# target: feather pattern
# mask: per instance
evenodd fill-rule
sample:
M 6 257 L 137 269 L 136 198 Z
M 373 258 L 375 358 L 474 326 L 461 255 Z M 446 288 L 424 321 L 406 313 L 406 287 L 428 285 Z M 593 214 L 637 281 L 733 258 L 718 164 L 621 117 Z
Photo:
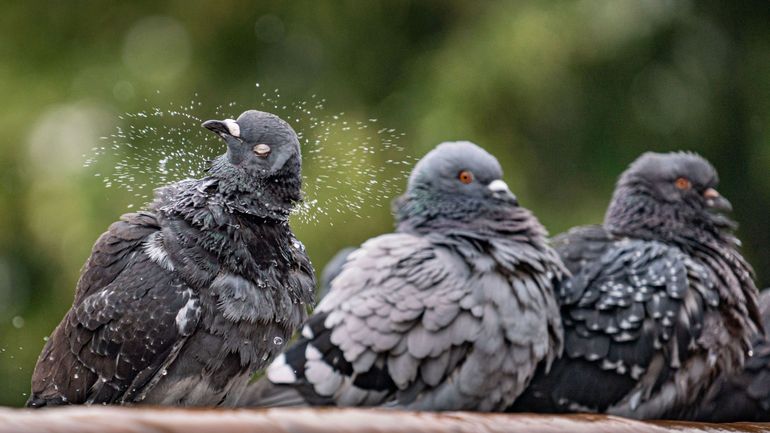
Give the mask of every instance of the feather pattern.
M 555 252 L 545 243 L 545 231 L 530 212 L 507 201 L 485 201 L 470 194 L 451 207 L 438 194 L 442 188 L 424 186 L 418 179 L 422 170 L 432 170 L 443 144 L 417 165 L 406 196 L 398 204 L 398 232 L 373 238 L 351 253 L 294 345 L 268 368 L 266 379 L 257 384 L 244 400 L 245 405 L 291 405 L 296 404 L 352 406 L 387 405 L 419 410 L 502 410 L 513 401 L 529 381 L 538 364 L 549 364 L 561 349 L 561 327 L 552 288 L 565 272 Z M 466 161 L 481 149 L 463 147 L 467 158 L 445 161 L 453 180 L 460 169 L 457 164 L 469 164 L 478 178 L 486 172 Z M 499 177 L 492 167 L 489 182 Z

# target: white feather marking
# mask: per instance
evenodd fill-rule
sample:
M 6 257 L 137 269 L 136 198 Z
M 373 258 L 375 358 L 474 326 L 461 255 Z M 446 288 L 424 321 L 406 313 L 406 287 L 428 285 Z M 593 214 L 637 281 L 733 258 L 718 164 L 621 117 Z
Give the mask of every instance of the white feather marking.
M 629 405 L 632 411 L 635 411 L 641 402 L 641 399 L 642 395 L 641 391 L 636 391 L 629 399 Z
M 240 137 L 240 128 L 238 124 L 235 120 L 231 119 L 226 119 L 222 122 L 226 125 L 230 134 L 234 137 Z
M 327 381 L 332 379 L 333 376 L 339 376 L 339 374 L 334 371 L 333 368 L 324 362 L 319 360 L 308 360 L 304 373 L 307 380 L 314 385 L 314 389 L 317 392 L 321 392 L 319 385 L 323 384 Z
M 303 337 L 309 340 L 312 340 L 314 337 L 313 333 L 309 326 L 305 325 L 302 329 L 302 333 L 301 333 Z
M 161 233 L 153 233 L 145 242 L 145 246 L 144 250 L 150 259 L 166 270 L 173 271 L 174 267 L 170 260 L 162 242 L 162 237 Z
M 569 401 L 565 399 L 560 399 L 559 402 L 562 405 L 567 405 L 570 411 L 577 412 L 585 412 L 589 413 L 591 412 L 595 412 L 595 410 L 592 410 L 590 407 L 581 405 L 578 403 Z
M 306 347 L 305 356 L 306 360 L 319 360 L 323 357 L 322 356 L 321 352 L 311 344 L 308 344 Z
M 191 318 L 197 315 L 197 312 L 200 308 L 198 304 L 197 299 L 193 297 L 193 293 L 191 289 L 187 289 L 182 293 L 188 298 L 185 304 L 178 312 L 175 319 L 176 325 L 180 333 L 185 335 L 189 333 L 187 327 Z
M 601 368 L 605 370 L 617 370 L 619 373 L 621 369 L 625 371 L 625 368 L 622 360 L 618 360 L 615 362 L 611 362 L 611 361 L 607 359 L 603 359 L 601 364 Z
M 289 384 L 296 382 L 296 376 L 292 368 L 286 362 L 285 355 L 281 354 L 270 364 L 266 371 L 266 375 L 270 382 L 278 384 L 282 383 Z

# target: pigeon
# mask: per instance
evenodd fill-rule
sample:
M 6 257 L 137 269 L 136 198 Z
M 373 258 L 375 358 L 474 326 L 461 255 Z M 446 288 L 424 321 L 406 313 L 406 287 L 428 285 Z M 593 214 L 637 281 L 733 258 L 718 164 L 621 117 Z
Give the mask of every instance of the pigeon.
M 563 356 L 554 363 L 550 372 L 539 371 L 531 385 L 509 410 L 531 412 L 602 412 L 636 419 L 669 418 L 697 402 L 717 376 L 741 368 L 750 348 L 750 340 L 760 327 L 756 288 L 751 267 L 738 251 L 739 242 L 732 233 L 737 225 L 724 215 L 732 209 L 730 203 L 717 192 L 718 174 L 707 160 L 691 152 L 650 153 L 639 157 L 620 177 L 602 226 L 588 226 L 575 228 L 555 238 L 554 246 L 572 275 L 557 288 L 566 343 Z
M 264 367 L 284 349 L 283 344 L 306 319 L 308 306 L 314 302 L 314 271 L 302 244 L 294 236 L 287 221 L 294 205 L 301 199 L 300 150 L 297 135 L 286 122 L 272 114 L 249 109 L 236 120 L 210 120 L 202 124 L 226 142 L 227 152 L 213 160 L 205 178 L 182 181 L 157 189 L 154 200 L 144 211 L 122 215 L 96 242 L 79 278 L 72 306 L 46 343 L 34 369 L 29 407 L 37 407 L 71 404 L 145 404 L 196 406 L 233 405 L 255 371 Z
M 731 422 L 770 422 L 770 337 L 761 333 L 756 333 L 752 341 L 752 351 L 742 370 L 732 374 L 724 374 L 717 379 L 696 408 L 678 418 L 695 421 L 716 423 Z M 770 289 L 764 289 L 759 298 L 761 316 L 765 330 L 770 329 Z
M 342 270 L 343 265 L 346 263 L 348 256 L 356 249 L 352 247 L 347 247 L 336 253 L 323 269 L 321 273 L 320 284 L 320 288 L 318 296 L 319 301 L 327 294 L 330 289 L 332 282 L 339 274 Z
M 247 390 L 241 403 L 245 406 L 329 405 L 341 406 L 382 406 L 431 411 L 460 410 L 503 411 L 528 384 L 538 365 L 551 363 L 562 347 L 561 323 L 553 289 L 566 272 L 555 251 L 548 245 L 546 231 L 530 211 L 521 207 L 502 179 L 502 168 L 495 158 L 474 143 L 460 141 L 442 143 L 420 160 L 411 173 L 406 193 L 395 201 L 396 231 L 370 239 L 350 255 L 294 344 L 268 367 L 265 377 Z

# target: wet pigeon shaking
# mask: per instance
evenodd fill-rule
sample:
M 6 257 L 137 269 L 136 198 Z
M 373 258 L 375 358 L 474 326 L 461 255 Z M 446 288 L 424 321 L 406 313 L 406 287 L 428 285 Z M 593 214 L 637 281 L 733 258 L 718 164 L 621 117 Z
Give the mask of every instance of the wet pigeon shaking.
M 313 269 L 301 243 L 294 238 L 287 221 L 294 204 L 300 199 L 300 150 L 297 136 L 288 124 L 272 114 L 252 110 L 244 112 L 237 120 L 207 121 L 202 125 L 219 135 L 227 145 L 227 152 L 213 161 L 206 177 L 198 180 L 185 180 L 156 190 L 156 197 L 147 210 L 125 215 L 98 239 L 78 281 L 74 303 L 43 348 L 32 378 L 32 392 L 27 404 L 32 407 L 87 403 L 142 403 L 172 405 L 228 405 L 239 396 L 253 372 L 263 367 L 283 349 L 282 344 L 306 318 L 306 304 L 313 301 L 314 282 Z
M 266 377 L 246 392 L 243 405 L 306 405 L 369 406 L 383 404 L 419 410 L 502 410 L 510 404 L 525 387 L 539 364 L 549 364 L 561 348 L 562 340 L 558 309 L 552 290 L 565 271 L 554 251 L 547 246 L 545 230 L 530 212 L 520 206 L 502 179 L 502 170 L 496 158 L 470 142 L 442 143 L 417 163 L 409 179 L 407 191 L 396 203 L 397 232 L 370 239 L 349 255 L 324 298 L 303 328 L 300 338 L 268 368 Z
M 750 348 L 750 339 L 760 327 L 756 289 L 751 268 L 738 251 L 739 242 L 732 233 L 736 225 L 722 213 L 730 210 L 730 203 L 715 190 L 719 179 L 715 170 L 703 157 L 690 153 L 645 153 L 621 175 L 606 215 L 604 225 L 575 228 L 555 239 L 555 247 L 573 275 L 561 285 L 559 292 L 565 337 L 564 356 L 554 364 L 550 374 L 539 374 L 513 410 L 542 412 L 597 411 L 635 418 L 660 418 L 673 417 L 700 399 L 716 376 L 741 368 Z

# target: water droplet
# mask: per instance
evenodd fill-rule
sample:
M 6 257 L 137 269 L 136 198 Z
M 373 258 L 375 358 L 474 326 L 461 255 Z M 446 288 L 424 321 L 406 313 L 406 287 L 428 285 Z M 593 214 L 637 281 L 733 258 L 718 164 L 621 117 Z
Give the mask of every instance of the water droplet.
M 273 343 L 276 345 L 282 345 L 283 343 L 283 338 L 278 336 L 276 336 L 275 338 L 274 336 Z
M 25 323 L 25 321 L 23 317 L 20 316 L 16 316 L 12 318 L 11 322 L 13 327 L 17 329 L 24 327 Z
M 404 135 L 393 128 L 370 129 L 378 122 L 375 117 L 358 119 L 343 112 L 334 114 L 327 112 L 324 99 L 314 95 L 303 101 L 287 101 L 278 90 L 262 92 L 260 83 L 254 83 L 259 103 L 255 108 L 271 111 L 291 122 L 300 139 L 304 156 L 313 170 L 304 172 L 305 200 L 294 210 L 294 217 L 303 223 L 318 224 L 321 217 L 329 219 L 332 213 L 339 214 L 334 220 L 339 221 L 347 216 L 360 217 L 365 206 L 384 207 L 401 188 L 410 171 L 401 168 L 412 165 L 418 158 L 408 155 L 399 143 Z M 199 126 L 201 119 L 193 113 L 203 104 L 196 98 L 184 103 L 164 102 L 165 109 L 146 99 L 150 107 L 143 110 L 118 116 L 121 122 L 119 126 L 86 156 L 84 164 L 97 172 L 106 187 L 116 186 L 131 192 L 136 199 L 148 202 L 154 188 L 186 178 L 197 178 L 202 176 L 210 160 L 223 152 L 222 142 Z M 240 110 L 239 103 L 234 101 L 213 110 L 223 117 L 236 117 Z M 325 173 L 342 174 L 332 177 Z

